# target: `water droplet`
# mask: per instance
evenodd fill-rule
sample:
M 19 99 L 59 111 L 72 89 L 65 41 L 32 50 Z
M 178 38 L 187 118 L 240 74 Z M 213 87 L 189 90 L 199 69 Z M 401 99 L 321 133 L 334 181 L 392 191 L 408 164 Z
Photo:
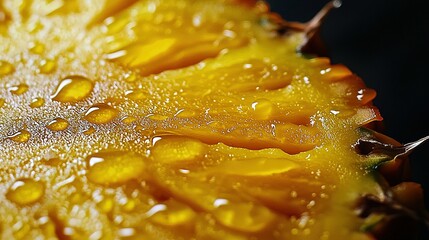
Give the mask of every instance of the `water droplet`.
M 207 146 L 203 143 L 197 140 L 189 138 L 181 137 L 164 137 L 157 141 L 151 151 L 151 156 L 155 159 L 160 162 L 167 163 L 176 163 L 183 162 L 196 161 L 202 158 L 206 154 L 207 150 Z
M 137 119 L 137 118 L 130 116 L 124 118 L 123 117 L 122 122 L 126 124 L 130 124 L 136 121 Z
M 51 97 L 53 100 L 61 102 L 75 102 L 80 101 L 88 97 L 92 91 L 94 86 L 92 81 L 84 77 L 80 76 L 70 76 L 61 80 L 55 92 Z
M 131 72 L 130 73 L 126 73 L 124 77 L 124 80 L 127 82 L 132 82 L 136 81 L 137 77 L 137 75 L 135 73 Z
M 332 65 L 329 67 L 320 71 L 321 76 L 322 75 L 325 75 L 326 79 L 331 82 L 340 81 L 338 80 L 344 79 L 353 75 L 351 71 L 345 66 L 340 64 L 335 64 L 337 65 Z
M 218 121 L 214 120 L 216 121 L 211 121 L 206 124 L 212 128 L 219 129 L 225 129 L 227 128 L 224 122 L 220 121 Z
M 142 177 L 145 167 L 144 157 L 138 153 L 126 151 L 105 151 L 88 156 L 86 160 L 88 167 L 87 177 L 91 182 L 102 185 L 111 185 L 122 184 L 131 180 L 136 179 Z
M 329 111 L 334 115 L 336 115 L 340 113 L 340 111 L 334 110 Z
M 158 204 L 152 207 L 146 214 L 151 222 L 165 226 L 171 226 L 169 227 L 183 225 L 189 223 L 193 221 L 196 215 L 192 209 L 188 206 L 173 200 L 167 201 L 162 204 Z
M 68 121 L 64 119 L 60 118 L 57 118 L 48 123 L 47 128 L 51 130 L 52 131 L 62 131 L 66 129 L 69 125 Z
M 356 111 L 353 109 L 351 109 L 341 108 L 331 109 L 330 113 L 338 117 L 343 118 L 348 118 L 356 114 Z
M 39 68 L 40 73 L 46 74 L 51 73 L 52 73 L 56 66 L 56 62 L 54 60 L 48 59 L 44 59 L 40 61 Z
M 236 230 L 244 232 L 258 232 L 262 230 L 271 224 L 275 218 L 275 215 L 271 211 L 266 208 L 262 206 L 256 205 L 249 203 L 229 203 L 221 205 L 214 210 L 213 213 L 217 221 L 226 227 Z
M 365 89 L 360 89 L 357 91 L 356 98 L 359 102 L 360 104 L 364 105 L 368 103 L 373 100 L 376 96 L 376 91 L 372 89 L 368 88 L 363 88 Z
M 32 108 L 38 108 L 44 105 L 45 101 L 43 98 L 37 97 L 33 99 L 32 99 L 31 103 L 28 105 Z
M 27 84 L 18 84 L 20 85 L 13 86 L 9 88 L 9 91 L 13 94 L 17 95 L 21 95 L 26 92 L 27 92 L 28 88 L 29 88 Z
M 90 126 L 92 127 L 90 127 L 82 133 L 86 134 L 84 135 L 90 135 L 96 131 L 94 127 Z
M 157 114 L 151 114 L 147 116 L 150 119 L 156 121 L 163 121 L 169 118 L 168 117 L 168 116 Z
M 13 73 L 15 70 L 13 66 L 13 65 L 8 62 L 0 60 L 0 77 Z
M 178 111 L 177 111 L 175 115 L 174 116 L 181 118 L 190 118 L 195 116 L 196 114 L 196 112 L 192 110 L 186 109 L 182 109 Z
M 128 99 L 135 100 L 135 101 L 140 100 L 146 99 L 148 95 L 144 90 L 140 89 L 135 89 L 133 90 L 127 90 L 125 94 Z
M 253 111 L 253 116 L 258 120 L 267 120 L 271 118 L 275 113 L 277 109 L 275 105 L 270 101 L 266 99 L 259 99 L 251 104 L 251 107 Z
M 8 190 L 6 194 L 6 198 L 15 203 L 19 205 L 26 205 L 34 203 L 41 199 L 45 191 L 45 187 L 43 183 L 32 179 L 19 179 L 12 184 Z
M 31 136 L 30 132 L 24 129 L 23 129 L 9 136 L 8 135 L 8 140 L 9 139 L 16 142 L 21 143 L 27 142 Z
M 4 106 L 5 102 L 5 99 L 4 98 L 0 98 L 0 108 Z
M 31 52 L 35 54 L 39 54 L 39 55 L 43 53 L 45 51 L 45 47 L 42 43 L 38 42 L 32 42 L 31 44 L 30 42 L 30 46 L 29 48 Z
M 119 113 L 116 109 L 108 105 L 103 103 L 98 103 L 100 104 L 96 104 L 89 108 L 85 114 L 84 119 L 92 123 L 99 124 L 103 124 L 111 122 Z

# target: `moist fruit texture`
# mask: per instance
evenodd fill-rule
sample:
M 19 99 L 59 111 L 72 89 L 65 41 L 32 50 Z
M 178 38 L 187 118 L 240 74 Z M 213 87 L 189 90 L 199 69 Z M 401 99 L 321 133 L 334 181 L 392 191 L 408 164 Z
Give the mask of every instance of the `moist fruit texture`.
M 358 128 L 383 119 L 371 102 L 376 93 L 343 65 L 331 65 L 327 58 L 308 58 L 295 51 L 305 39 L 305 33 L 289 31 L 283 34 L 273 30 L 277 17 L 269 12 L 265 4 L 247 1 L 195 0 L 88 1 L 80 0 L 0 0 L 0 234 L 3 239 L 357 239 L 372 239 L 390 218 L 387 210 L 357 214 L 363 205 L 358 203 L 372 200 L 387 208 L 382 202 L 387 199 L 401 203 L 402 208 L 413 199 L 412 206 L 419 205 L 420 187 L 415 183 L 401 183 L 404 161 L 399 159 L 384 165 L 381 171 L 392 180 L 385 181 L 379 170 L 377 159 L 356 151 L 355 145 L 362 136 Z

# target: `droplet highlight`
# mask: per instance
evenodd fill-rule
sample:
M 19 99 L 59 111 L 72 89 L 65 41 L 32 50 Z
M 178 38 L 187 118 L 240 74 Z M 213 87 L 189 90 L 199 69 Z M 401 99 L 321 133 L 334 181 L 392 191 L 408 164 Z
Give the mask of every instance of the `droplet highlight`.
M 88 121 L 89 122 L 97 124 L 105 124 L 110 122 L 115 118 L 118 116 L 119 112 L 114 108 L 106 104 L 102 103 L 98 104 L 96 104 L 89 108 L 85 114 L 84 119 Z
M 45 45 L 39 42 L 33 42 L 31 43 L 30 44 L 29 50 L 33 53 L 36 54 L 40 54 L 39 55 L 44 53 L 45 49 Z
M 96 129 L 95 128 L 91 126 L 91 128 L 90 126 L 87 130 L 83 131 L 83 134 L 88 135 L 90 135 L 96 131 Z
M 48 123 L 47 128 L 52 131 L 62 131 L 66 129 L 69 125 L 69 122 L 66 120 L 62 118 L 57 118 Z
M 14 182 L 9 188 L 6 194 L 6 198 L 10 201 L 16 204 L 21 205 L 27 205 L 32 204 L 38 201 L 43 197 L 45 190 L 45 185 L 41 182 L 30 179 L 24 178 L 26 179 L 20 179 Z
M 145 169 L 145 158 L 141 155 L 137 153 L 128 151 L 104 151 L 106 152 L 101 152 L 91 155 L 86 158 L 88 169 L 87 176 L 90 181 L 97 184 L 104 185 L 113 185 L 122 184 L 127 182 L 133 179 L 141 178 Z
M 40 61 L 39 68 L 39 72 L 45 74 L 52 73 L 56 67 L 56 62 L 54 60 L 48 59 L 44 59 Z
M 196 216 L 195 212 L 188 206 L 183 204 L 176 201 L 168 200 L 170 201 L 165 202 L 162 204 L 158 204 L 154 206 L 146 213 L 149 217 L 150 221 L 157 224 L 170 227 L 184 225 L 193 221 Z
M 33 99 L 32 99 L 31 103 L 28 105 L 32 108 L 38 108 L 43 106 L 45 102 L 45 100 L 43 98 L 37 97 Z
M 269 210 L 263 206 L 255 205 L 251 203 L 239 203 L 233 204 L 229 203 L 227 204 L 223 204 L 216 208 L 213 212 L 213 214 L 218 222 L 226 227 L 239 231 L 244 232 L 252 233 L 261 231 L 267 227 L 272 223 L 276 216 Z
M 13 86 L 9 88 L 9 90 L 12 94 L 17 95 L 21 95 L 28 91 L 28 87 L 29 88 L 27 84 L 18 84 L 20 85 Z
M 55 92 L 51 97 L 55 101 L 66 103 L 71 103 L 80 101 L 88 97 L 91 93 L 93 89 L 94 85 L 92 81 L 87 78 L 80 76 L 70 76 L 61 80 Z
M 26 142 L 30 139 L 31 135 L 30 132 L 24 129 L 23 129 L 7 137 L 11 140 L 18 143 L 22 143 Z
M 278 111 L 275 105 L 270 101 L 266 99 L 259 99 L 251 104 L 251 109 L 253 110 L 253 114 L 252 115 L 258 120 L 266 120 L 270 119 L 272 115 L 273 115 Z
M 157 141 L 151 151 L 151 155 L 156 161 L 166 163 L 171 163 L 190 162 L 198 160 L 204 157 L 208 149 L 207 150 L 207 145 L 195 139 L 182 137 L 165 137 Z

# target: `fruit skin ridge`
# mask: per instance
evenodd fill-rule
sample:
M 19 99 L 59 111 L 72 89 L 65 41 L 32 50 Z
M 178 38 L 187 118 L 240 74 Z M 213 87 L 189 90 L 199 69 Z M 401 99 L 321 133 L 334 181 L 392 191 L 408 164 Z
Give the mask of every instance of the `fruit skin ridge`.
M 6 30 L 1 35 L 2 55 L 0 73 L 5 86 L 2 90 L 2 162 L 2 215 L 9 216 L 3 224 L 3 236 L 17 238 L 42 235 L 73 238 L 103 235 L 144 235 L 165 234 L 165 238 L 172 238 L 171 232 L 179 231 L 177 236 L 224 237 L 245 238 L 250 235 L 262 239 L 275 233 L 283 237 L 302 239 L 328 234 L 333 239 L 348 236 L 367 238 L 355 228 L 364 223 L 350 211 L 353 200 L 346 196 L 345 186 L 353 186 L 355 196 L 365 193 L 383 196 L 378 182 L 374 181 L 366 168 L 356 167 L 356 160 L 366 166 L 367 157 L 357 155 L 350 147 L 359 136 L 354 129 L 381 118 L 377 109 L 370 102 L 376 95 L 343 65 L 331 65 L 326 58 L 306 59 L 294 52 L 304 36 L 296 32 L 281 38 L 256 22 L 274 20 L 263 5 L 258 5 L 251 10 L 217 1 L 198 2 L 176 1 L 118 1 L 109 6 L 72 1 L 56 8 L 43 1 L 33 3 L 2 1 L 1 11 L 5 13 Z M 19 191 L 35 191 L 36 203 L 24 201 L 26 194 L 20 196 Z M 68 79 L 79 79 L 76 92 L 62 85 Z M 52 129 L 44 128 L 56 119 L 63 119 L 69 123 Z M 127 159 L 135 168 L 130 170 L 121 159 Z M 44 103 L 30 105 L 38 98 L 44 99 Z M 53 42 L 57 47 L 49 48 L 45 42 Z M 163 28 L 151 26 L 156 20 Z M 159 11 L 158 20 L 151 11 Z M 237 183 L 228 189 L 229 182 Z M 335 221 L 341 216 L 343 223 Z M 345 231 L 336 231 L 341 226 Z

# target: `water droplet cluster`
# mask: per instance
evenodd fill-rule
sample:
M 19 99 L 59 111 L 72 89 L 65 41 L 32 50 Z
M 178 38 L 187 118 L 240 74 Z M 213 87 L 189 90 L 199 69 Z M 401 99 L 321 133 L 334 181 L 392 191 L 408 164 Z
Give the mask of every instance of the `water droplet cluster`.
M 55 239 L 167 239 L 173 236 L 182 239 L 298 239 L 319 237 L 328 230 L 334 238 L 338 234 L 331 222 L 344 208 L 332 212 L 328 205 L 333 201 L 341 201 L 349 197 L 338 192 L 342 184 L 360 186 L 360 179 L 348 177 L 356 172 L 349 160 L 356 157 L 344 142 L 353 142 L 354 138 L 347 131 L 381 117 L 371 103 L 376 93 L 367 87 L 343 65 L 332 65 L 324 58 L 305 59 L 294 52 L 300 37 L 277 39 L 257 23 L 266 8 L 261 4 L 253 9 L 226 5 L 221 1 L 195 1 L 190 4 L 188 0 L 142 1 L 131 0 L 97 1 L 19 1 L 5 0 L 0 2 L 0 127 L 0 191 L 1 236 L 10 239 L 38 238 Z M 352 231 L 353 216 L 347 216 L 340 225 L 345 229 Z

